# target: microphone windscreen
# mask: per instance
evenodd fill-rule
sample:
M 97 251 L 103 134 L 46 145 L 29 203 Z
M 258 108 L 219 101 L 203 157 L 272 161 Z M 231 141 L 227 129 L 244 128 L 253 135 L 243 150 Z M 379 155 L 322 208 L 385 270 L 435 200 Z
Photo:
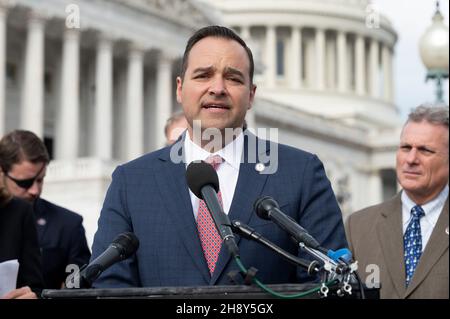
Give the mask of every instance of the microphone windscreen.
M 116 237 L 112 243 L 114 245 L 119 249 L 121 258 L 122 260 L 127 258 L 131 256 L 131 255 L 135 253 L 139 246 L 139 241 L 137 237 L 134 233 L 130 232 L 125 232 L 120 234 Z
M 187 183 L 189 188 L 196 197 L 203 199 L 201 192 L 201 190 L 204 186 L 208 185 L 212 186 L 217 193 L 219 190 L 219 181 L 217 173 L 213 167 L 209 164 L 203 161 L 192 161 L 188 166 L 186 172 L 186 177 Z
M 265 196 L 255 201 L 254 206 L 256 213 L 261 219 L 270 220 L 270 210 L 274 208 L 279 208 L 279 207 L 278 203 L 271 197 L 269 196 Z

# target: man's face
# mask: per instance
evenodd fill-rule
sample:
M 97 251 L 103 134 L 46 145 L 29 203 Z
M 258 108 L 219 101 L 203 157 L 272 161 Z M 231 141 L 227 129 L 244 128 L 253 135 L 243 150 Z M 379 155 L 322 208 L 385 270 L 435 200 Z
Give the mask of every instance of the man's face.
M 215 37 L 208 37 L 201 40 L 194 45 L 189 53 L 187 69 L 183 79 L 177 77 L 177 101 L 182 104 L 189 127 L 187 127 L 192 138 L 193 120 L 200 120 L 202 129 L 217 128 L 222 131 L 226 128 L 237 128 L 242 127 L 247 110 L 251 108 L 255 93 L 256 87 L 250 83 L 249 72 L 249 59 L 246 51 L 237 41 Z
M 5 185 L 10 194 L 16 197 L 32 202 L 39 197 L 42 191 L 43 187 L 43 182 L 46 172 L 46 163 L 32 163 L 25 160 L 18 164 L 13 164 L 11 170 L 5 174 L 5 173 L 2 174 Z M 35 178 L 34 180 L 29 188 L 19 186 L 15 181 L 23 181 Z
M 407 123 L 402 132 L 400 144 L 397 154 L 397 177 L 399 182 L 410 198 L 417 204 L 421 205 L 426 203 L 438 195 L 448 182 L 449 176 L 449 130 L 444 126 L 431 124 L 425 121 L 419 123 L 411 122 Z

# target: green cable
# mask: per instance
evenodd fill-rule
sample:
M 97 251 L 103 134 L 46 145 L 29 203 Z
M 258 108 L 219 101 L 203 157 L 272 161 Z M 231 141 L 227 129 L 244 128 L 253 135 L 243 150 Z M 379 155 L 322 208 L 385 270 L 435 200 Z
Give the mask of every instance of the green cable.
M 253 282 L 262 289 L 272 295 L 279 298 L 284 299 L 292 299 L 301 298 L 314 293 L 320 291 L 321 287 L 321 286 L 316 287 L 304 292 L 296 294 L 291 295 L 287 295 L 279 293 L 273 290 L 266 286 L 262 283 L 256 278 L 252 278 Z M 235 260 L 238 266 L 243 274 L 247 274 L 247 270 L 243 264 L 242 263 L 239 257 L 236 257 Z M 325 283 L 327 287 L 337 282 L 335 281 L 337 280 L 332 280 Z

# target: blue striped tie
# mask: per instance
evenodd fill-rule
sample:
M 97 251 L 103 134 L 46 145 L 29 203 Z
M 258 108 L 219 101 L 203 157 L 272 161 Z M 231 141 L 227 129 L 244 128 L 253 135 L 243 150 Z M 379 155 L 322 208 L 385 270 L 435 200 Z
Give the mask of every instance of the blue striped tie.
M 406 277 L 406 286 L 408 286 L 415 271 L 417 265 L 421 256 L 422 250 L 422 238 L 421 233 L 420 218 L 425 215 L 423 209 L 419 205 L 412 207 L 411 212 L 412 218 L 407 228 L 403 238 L 404 244 L 404 254 Z

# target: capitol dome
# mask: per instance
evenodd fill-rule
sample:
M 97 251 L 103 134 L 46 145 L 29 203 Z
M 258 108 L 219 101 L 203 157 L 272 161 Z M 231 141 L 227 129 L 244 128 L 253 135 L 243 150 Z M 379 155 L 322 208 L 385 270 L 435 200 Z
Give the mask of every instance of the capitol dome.
M 397 35 L 390 23 L 368 0 L 325 0 L 321 1 L 305 0 L 203 0 L 222 11 L 224 23 L 234 28 L 250 45 L 254 54 L 257 66 L 255 79 L 258 86 L 258 96 L 270 100 L 275 100 L 292 107 L 351 124 L 366 127 L 394 127 L 398 125 L 398 117 L 393 94 L 392 58 Z

